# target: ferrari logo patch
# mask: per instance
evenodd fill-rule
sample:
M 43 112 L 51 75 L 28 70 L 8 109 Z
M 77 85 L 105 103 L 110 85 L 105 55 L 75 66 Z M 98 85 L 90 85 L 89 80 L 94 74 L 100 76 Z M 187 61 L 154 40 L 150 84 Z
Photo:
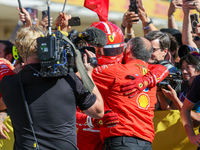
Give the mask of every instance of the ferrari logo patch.
M 144 76 L 147 72 L 147 68 L 146 67 L 142 67 L 143 73 Z
M 139 83 L 139 88 L 142 88 L 143 86 L 143 84 L 141 83 Z
M 101 120 L 100 119 L 98 123 L 101 125 L 103 125 L 103 121 Z
M 113 35 L 109 35 L 109 39 L 112 43 L 114 40 L 114 36 Z
M 142 93 L 137 97 L 137 101 L 136 101 L 138 105 L 138 107 L 144 109 L 148 109 L 148 108 L 150 105 L 150 99 L 148 95 L 144 93 Z

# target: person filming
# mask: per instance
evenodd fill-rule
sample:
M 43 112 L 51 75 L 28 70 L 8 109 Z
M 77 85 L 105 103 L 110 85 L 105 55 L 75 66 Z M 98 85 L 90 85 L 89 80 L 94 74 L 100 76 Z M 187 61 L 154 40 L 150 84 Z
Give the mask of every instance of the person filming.
M 21 149 L 25 150 L 36 149 L 71 149 L 69 150 L 77 149 L 76 132 L 76 105 L 85 113 L 94 118 L 99 119 L 104 116 L 103 100 L 96 86 L 94 86 L 92 93 L 86 90 L 85 89 L 81 80 L 76 76 L 75 72 L 71 71 L 65 76 L 61 77 L 41 77 L 39 73 L 41 66 L 40 62 L 37 57 L 37 38 L 43 34 L 39 28 L 35 27 L 27 27 L 20 30 L 17 35 L 15 45 L 18 50 L 19 54 L 23 60 L 25 65 L 21 71 L 15 75 L 5 76 L 0 83 L 0 89 L 5 105 L 6 103 L 7 110 L 10 116 L 14 130 L 15 143 L 14 144 L 14 150 Z M 85 62 L 84 64 L 90 78 L 93 68 L 86 60 L 86 54 L 84 58 Z M 27 108 L 28 107 L 30 113 L 27 113 Z M 27 104 L 27 107 L 25 105 L 23 104 Z

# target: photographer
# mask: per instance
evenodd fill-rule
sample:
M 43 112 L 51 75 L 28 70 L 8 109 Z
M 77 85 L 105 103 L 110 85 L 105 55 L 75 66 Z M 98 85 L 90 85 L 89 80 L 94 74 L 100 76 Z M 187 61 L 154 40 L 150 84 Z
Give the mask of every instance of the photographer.
M 186 93 L 188 92 L 188 88 L 191 84 L 193 80 L 200 72 L 200 59 L 195 56 L 191 54 L 188 54 L 181 58 L 180 62 L 180 66 L 183 76 L 184 84 L 182 84 L 182 88 L 184 86 L 185 88 L 179 93 L 179 97 L 178 97 L 176 92 L 170 85 L 168 86 L 169 90 L 162 89 L 162 91 L 166 97 L 170 99 L 173 102 L 169 105 L 170 104 L 166 104 L 168 109 L 176 109 L 181 110 L 183 103 L 187 94 Z M 192 117 L 194 120 L 198 120 L 195 117 L 195 112 L 192 112 Z
M 22 71 L 14 75 L 4 77 L 1 82 L 0 86 L 3 99 L 7 107 L 8 112 L 11 118 L 14 131 L 15 141 L 13 149 L 31 149 L 35 148 L 44 149 L 76 149 L 76 129 L 75 125 L 76 121 L 76 105 L 87 114 L 96 119 L 102 118 L 104 113 L 103 106 L 103 100 L 98 90 L 95 85 L 92 94 L 85 90 L 81 81 L 72 70 L 66 77 L 53 77 L 45 78 L 40 76 L 39 71 L 41 67 L 38 59 L 37 58 L 37 38 L 43 34 L 40 29 L 33 27 L 28 27 L 26 28 L 22 28 L 17 35 L 16 42 L 16 46 L 20 55 L 24 61 L 25 65 Z M 93 69 L 86 61 L 85 64 L 88 70 L 88 74 L 90 77 Z M 31 119 L 28 117 L 27 108 L 24 103 L 28 105 L 28 109 L 30 112 Z

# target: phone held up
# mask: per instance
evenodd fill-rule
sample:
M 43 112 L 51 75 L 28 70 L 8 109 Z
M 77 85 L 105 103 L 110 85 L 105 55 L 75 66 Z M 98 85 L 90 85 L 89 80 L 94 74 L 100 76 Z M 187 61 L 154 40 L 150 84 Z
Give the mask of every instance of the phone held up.
M 139 14 L 138 13 L 137 1 L 135 0 L 130 0 L 129 11 L 131 12 L 135 12 L 135 14 Z M 140 20 L 138 20 L 133 21 L 136 22 Z
M 37 9 L 33 9 L 33 8 L 28 7 L 26 8 L 25 8 L 29 13 L 31 17 L 32 21 L 32 24 L 35 25 L 37 24 L 38 14 L 38 10 Z
M 195 28 L 196 30 L 197 25 L 199 22 L 198 14 L 196 12 L 195 14 L 191 14 L 190 17 L 192 29 L 192 32 L 195 33 Z
M 80 26 L 81 24 L 80 17 L 73 17 L 69 20 L 68 21 L 68 26 Z

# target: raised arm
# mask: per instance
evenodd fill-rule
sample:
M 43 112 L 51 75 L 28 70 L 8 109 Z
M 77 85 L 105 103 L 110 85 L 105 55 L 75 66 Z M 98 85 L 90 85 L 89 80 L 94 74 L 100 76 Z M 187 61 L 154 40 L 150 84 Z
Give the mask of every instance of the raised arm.
M 184 16 L 183 21 L 182 36 L 182 41 L 184 45 L 188 45 L 192 47 L 197 48 L 196 44 L 193 42 L 192 34 L 191 31 L 192 33 L 192 28 L 190 20 L 190 7 L 189 9 L 188 5 L 184 4 L 187 2 L 184 2 L 183 5 L 183 10 Z
M 174 14 L 177 9 L 181 9 L 182 7 L 182 0 L 171 0 L 170 5 L 168 11 L 168 28 L 178 29 L 174 16 Z

